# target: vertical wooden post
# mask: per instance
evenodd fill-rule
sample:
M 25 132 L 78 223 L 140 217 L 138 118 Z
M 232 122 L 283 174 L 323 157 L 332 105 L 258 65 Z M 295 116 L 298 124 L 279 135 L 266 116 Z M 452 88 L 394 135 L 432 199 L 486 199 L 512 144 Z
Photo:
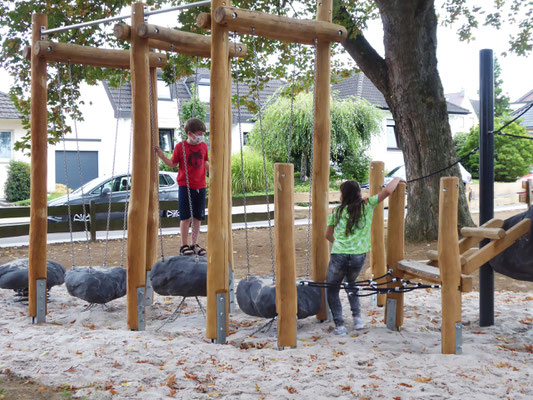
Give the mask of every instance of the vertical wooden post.
M 228 182 L 227 187 L 228 205 L 227 203 L 228 210 L 227 214 L 228 222 L 228 241 L 227 245 L 228 259 L 228 263 L 232 271 L 234 270 L 232 226 L 232 190 L 231 167 L 232 130 L 232 124 L 233 120 L 232 115 L 232 105 L 231 96 L 232 98 L 231 84 L 232 80 L 231 75 L 231 56 L 228 59 L 228 89 L 227 93 L 228 97 L 228 119 L 227 142 L 226 147 L 229 154 L 227 158 L 227 174 Z
M 211 4 L 212 19 L 211 54 L 210 99 L 210 180 L 208 209 L 207 258 L 207 308 L 206 337 L 213 340 L 217 339 L 216 320 L 216 293 L 222 291 L 228 291 L 227 243 L 228 237 L 225 227 L 227 223 L 227 209 L 223 209 L 227 204 L 227 192 L 224 183 L 224 175 L 228 172 L 226 157 L 230 157 L 230 150 L 225 148 L 227 144 L 228 94 L 228 61 L 229 56 L 228 33 L 221 25 L 214 23 L 215 19 L 214 14 L 216 8 L 222 5 L 231 5 L 229 1 L 213 0 Z
M 276 285 L 276 308 L 278 316 L 278 347 L 296 347 L 297 298 L 295 259 L 294 228 L 294 165 L 286 163 L 275 163 L 274 168 L 274 174 L 275 178 L 274 185 L 275 190 L 274 203 L 275 245 Z
M 403 278 L 403 273 L 397 269 L 397 263 L 404 258 L 404 235 L 405 191 L 406 183 L 400 182 L 395 190 L 389 198 L 387 237 L 387 268 L 392 270 L 395 277 Z M 386 297 L 396 300 L 396 311 L 395 324 L 397 331 L 403 324 L 403 311 L 404 297 L 403 293 L 390 293 Z M 394 287 L 399 285 L 392 283 L 388 287 Z M 384 314 L 386 315 L 390 311 L 387 307 Z
M 157 106 L 158 97 L 157 90 L 157 68 L 150 68 L 151 102 L 151 111 L 150 124 L 151 128 L 150 132 L 151 140 L 150 164 L 149 176 L 150 174 L 148 214 L 147 227 L 146 271 L 150 271 L 155 263 L 158 234 L 159 219 L 158 210 L 159 212 L 158 201 L 159 159 L 153 149 L 154 145 L 159 145 L 158 119 Z
M 38 280 L 47 278 L 46 256 L 47 252 L 47 129 L 47 66 L 46 61 L 37 57 L 32 50 L 31 55 L 31 175 L 30 202 L 31 202 L 30 215 L 29 252 L 29 263 L 28 282 L 29 296 L 28 301 L 30 317 L 36 317 L 37 307 L 37 299 L 36 292 Z M 34 44 L 41 40 L 41 29 L 47 29 L 47 14 L 32 14 L 32 49 Z
M 330 115 L 330 43 L 318 41 L 316 59 L 314 127 L 313 138 L 313 162 L 312 213 L 311 257 L 313 281 L 321 282 L 326 280 L 329 257 L 329 247 L 324 235 L 327 225 L 327 216 L 329 204 L 328 198 L 329 194 L 330 130 L 331 126 Z M 317 21 L 332 22 L 332 0 L 319 0 L 317 6 Z M 317 319 L 324 321 L 327 317 L 326 312 L 324 291 L 322 288 L 322 303 L 321 310 L 317 315 Z
M 148 48 L 147 40 L 138 36 L 136 29 L 138 25 L 144 22 L 144 4 L 139 2 L 132 5 L 132 18 L 130 61 L 132 89 L 133 156 L 131 198 L 128 212 L 127 273 L 127 324 L 129 329 L 136 331 L 139 327 L 137 308 L 137 289 L 145 286 L 147 228 L 150 178 L 150 155 L 152 148 L 150 134 L 149 81 Z
M 375 208 L 372 223 L 370 263 L 372 272 L 375 276 L 381 276 L 386 273 L 385 254 L 384 229 L 384 204 L 382 203 Z M 380 161 L 372 161 L 370 165 L 370 196 L 373 196 L 379 193 L 384 182 L 384 162 Z M 377 305 L 381 307 L 384 305 L 386 296 L 382 294 L 379 294 L 377 300 Z M 383 279 L 380 281 L 384 281 L 387 279 Z
M 459 186 L 459 179 L 456 177 L 442 177 L 440 181 L 439 212 L 438 253 L 438 263 L 442 280 L 442 287 L 441 291 L 442 301 L 442 325 L 441 329 L 442 341 L 442 354 L 456 354 L 456 324 L 461 322 L 461 296 L 460 285 L 461 267 L 458 240 L 457 217 L 457 211 Z

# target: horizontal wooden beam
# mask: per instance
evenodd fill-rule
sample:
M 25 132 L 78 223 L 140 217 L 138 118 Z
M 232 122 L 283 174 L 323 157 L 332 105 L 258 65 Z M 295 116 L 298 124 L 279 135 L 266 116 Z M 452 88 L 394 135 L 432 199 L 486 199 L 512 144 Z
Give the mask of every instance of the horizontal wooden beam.
M 147 38 L 149 47 L 166 51 L 170 51 L 186 55 L 211 58 L 211 37 L 198 34 L 171 29 L 150 24 L 143 23 L 137 28 L 137 32 L 140 37 Z M 123 23 L 114 25 L 114 34 L 117 39 L 130 41 L 131 27 Z M 236 53 L 238 58 L 245 56 L 247 52 L 247 46 L 238 42 L 235 47 L 232 42 L 229 47 L 230 57 L 235 57 Z
M 467 262 L 463 265 L 462 270 L 463 274 L 469 275 L 486 263 L 509 247 L 518 239 L 523 235 L 529 232 L 530 228 L 531 222 L 527 217 L 512 227 L 506 232 L 506 236 L 501 239 L 495 240 L 492 241 L 467 258 Z
M 459 240 L 459 252 L 462 254 L 469 249 L 477 245 L 481 242 L 482 238 L 474 237 L 466 237 Z M 499 219 L 491 219 L 479 227 L 492 228 L 501 228 L 503 225 L 503 220 Z
M 104 49 L 78 45 L 48 41 L 40 41 L 35 43 L 33 50 L 37 56 L 42 58 L 49 62 L 61 62 L 66 63 L 70 61 L 73 64 L 98 66 L 99 67 L 130 69 L 130 52 L 127 50 Z M 149 53 L 149 59 L 150 67 L 164 67 L 167 63 L 167 58 L 165 54 L 157 53 Z M 24 50 L 24 56 L 28 56 L 32 51 Z
M 221 6 L 216 9 L 214 14 L 215 22 L 224 26 L 227 30 L 244 34 L 252 34 L 252 28 L 254 31 L 254 35 L 270 39 L 313 45 L 315 38 L 319 41 L 330 42 L 343 42 L 347 37 L 347 29 L 341 25 L 331 23 L 323 21 L 307 20 L 302 20 L 281 16 L 272 15 L 260 12 L 241 9 L 235 7 Z
M 465 237 L 476 237 L 484 239 L 502 239 L 505 235 L 505 230 L 501 228 L 474 227 L 465 227 L 461 229 L 461 235 Z

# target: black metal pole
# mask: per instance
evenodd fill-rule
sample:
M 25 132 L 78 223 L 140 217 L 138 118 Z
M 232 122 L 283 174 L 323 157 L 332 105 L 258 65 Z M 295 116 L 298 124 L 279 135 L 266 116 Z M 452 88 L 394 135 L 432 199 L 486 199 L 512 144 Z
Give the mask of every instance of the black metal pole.
M 493 51 L 489 49 L 484 49 L 480 51 L 480 126 L 479 133 L 480 155 L 479 163 L 480 179 L 480 225 L 486 222 L 494 217 L 494 136 L 492 132 L 494 128 L 494 82 Z M 489 326 L 494 324 L 494 272 L 492 268 L 488 263 L 481 267 L 479 274 L 480 288 L 480 326 Z M 485 245 L 486 241 L 481 243 L 481 246 Z

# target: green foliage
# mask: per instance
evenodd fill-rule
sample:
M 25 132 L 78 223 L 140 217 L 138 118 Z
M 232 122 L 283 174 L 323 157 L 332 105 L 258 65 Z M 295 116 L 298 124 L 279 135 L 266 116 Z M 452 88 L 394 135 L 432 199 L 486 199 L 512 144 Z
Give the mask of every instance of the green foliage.
M 494 57 L 494 113 L 495 117 L 503 117 L 510 114 L 511 110 L 509 104 L 510 106 L 510 98 L 503 93 L 503 80 L 500 78 L 502 70 L 497 57 Z
M 162 171 L 176 172 L 177 171 L 177 167 L 175 168 L 171 168 L 165 164 L 162 160 L 159 160 L 159 170 Z M 173 152 L 169 152 L 171 153 L 166 153 L 164 154 L 168 157 L 167 158 L 171 159 Z
M 6 179 L 4 190 L 7 201 L 12 202 L 29 199 L 30 197 L 30 165 L 27 163 L 13 160 L 9 163 L 7 175 L 7 181 Z
M 507 182 L 515 181 L 518 178 L 528 173 L 530 167 L 533 163 L 533 140 L 522 139 L 495 135 L 494 140 L 494 172 L 496 181 Z M 466 138 L 457 141 L 456 146 L 457 156 L 463 157 L 479 145 L 479 126 L 471 129 L 468 134 L 462 134 Z M 461 163 L 472 174 L 473 179 L 479 179 L 479 151 Z M 514 122 L 504 129 L 504 132 L 509 134 L 527 137 L 532 137 L 527 132 L 525 128 L 517 122 Z M 496 125 L 503 125 L 504 121 L 497 119 Z
M 181 124 L 181 134 L 184 139 L 187 137 L 183 129 L 183 126 L 188 119 L 195 118 L 199 119 L 206 124 L 207 120 L 207 105 L 198 98 L 197 94 L 197 90 L 193 87 L 191 100 L 184 102 L 181 106 L 180 113 L 179 113 Z
M 243 178 L 244 180 L 245 192 L 248 193 L 258 191 L 265 192 L 265 179 L 263 159 L 261 153 L 247 147 L 243 149 L 243 160 L 244 168 L 241 167 L 241 156 L 240 152 L 232 155 L 231 162 L 231 180 L 232 194 L 235 195 L 242 194 L 243 190 Z M 266 159 L 267 178 L 269 191 L 273 186 L 274 175 L 273 168 L 273 163 Z M 244 179 L 242 171 L 244 169 Z
M 256 123 L 249 135 L 251 146 L 259 150 L 264 146 L 267 157 L 274 162 L 292 162 L 303 177 L 308 174 L 308 168 L 311 159 L 313 120 L 313 102 L 312 93 L 301 93 L 295 97 L 293 108 L 292 135 L 291 132 L 291 98 L 280 97 L 272 104 L 267 107 L 262 116 L 263 138 L 261 135 L 260 124 Z M 367 179 L 369 158 L 365 153 L 370 145 L 371 136 L 379 131 L 381 112 L 365 101 L 352 99 L 331 102 L 331 160 L 334 173 L 339 177 L 363 181 Z M 290 156 L 287 155 L 290 145 Z

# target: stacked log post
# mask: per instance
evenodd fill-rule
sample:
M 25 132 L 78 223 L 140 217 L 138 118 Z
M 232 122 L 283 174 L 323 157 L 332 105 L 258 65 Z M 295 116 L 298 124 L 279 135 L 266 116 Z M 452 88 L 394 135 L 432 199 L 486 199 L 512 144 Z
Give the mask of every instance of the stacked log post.
M 137 303 L 137 289 L 145 286 L 145 271 L 148 211 L 150 176 L 150 155 L 152 148 L 150 134 L 149 81 L 148 49 L 147 39 L 140 38 L 136 33 L 136 26 L 144 22 L 143 3 L 134 3 L 132 7 L 132 26 L 130 55 L 131 59 L 132 104 L 133 150 L 131 200 L 128 211 L 127 273 L 127 327 L 132 330 L 138 330 L 139 326 Z
M 275 194 L 274 198 L 275 238 L 276 291 L 276 308 L 278 316 L 278 347 L 296 347 L 297 298 L 295 258 L 294 227 L 294 169 L 293 164 L 277 163 L 274 166 L 274 182 Z
M 380 202 L 374 210 L 372 225 L 370 262 L 372 273 L 376 276 L 383 276 L 386 272 L 385 252 L 384 229 L 384 204 Z M 378 161 L 372 161 L 370 165 L 370 196 L 374 196 L 380 192 L 384 181 L 384 162 Z M 377 294 L 377 305 L 381 307 L 385 304 L 386 295 L 382 294 Z M 380 280 L 385 282 L 385 279 Z
M 400 182 L 395 190 L 389 198 L 387 234 L 387 268 L 393 270 L 394 277 L 403 278 L 403 273 L 397 267 L 397 263 L 404 258 L 404 237 L 405 189 L 406 185 L 404 182 Z M 395 326 L 397 331 L 403 324 L 403 316 L 404 294 L 397 292 L 387 294 L 387 299 L 390 298 L 396 300 L 396 307 Z M 398 285 L 393 283 L 388 285 L 390 288 Z M 386 307 L 386 315 L 391 311 Z
M 329 193 L 330 133 L 331 126 L 330 113 L 330 41 L 318 41 L 316 54 L 315 99 L 313 143 L 313 158 L 312 217 L 311 253 L 312 273 L 313 281 L 322 282 L 326 280 L 329 257 L 329 246 L 324 234 L 327 226 L 327 215 L 329 207 L 328 197 Z M 332 16 L 332 0 L 325 0 L 318 3 L 317 21 L 331 22 Z M 317 319 L 322 320 L 327 319 L 325 303 L 325 292 L 322 288 L 322 303 L 321 310 L 317 315 Z
M 441 294 L 442 302 L 442 326 L 441 330 L 442 340 L 442 354 L 456 354 L 456 324 L 461 322 L 461 267 L 458 241 L 457 218 L 457 211 L 459 187 L 459 179 L 456 177 L 442 177 L 440 183 L 439 210 L 438 255 L 438 262 L 442 284 Z
M 228 221 L 227 214 L 228 210 L 224 208 L 224 204 L 227 208 L 227 190 L 225 184 L 225 174 L 229 174 L 227 161 L 226 157 L 230 157 L 230 150 L 226 148 L 228 141 L 226 137 L 228 129 L 228 92 L 229 87 L 228 78 L 228 59 L 229 55 L 228 32 L 222 27 L 215 23 L 212 28 L 211 64 L 210 111 L 210 180 L 208 210 L 209 226 L 207 237 L 207 308 L 206 337 L 215 341 L 217 337 L 216 293 L 222 291 L 228 292 L 228 283 L 227 246 L 228 234 L 226 229 Z M 220 0 L 212 0 L 212 12 L 219 6 L 227 2 Z
M 30 317 L 36 317 L 37 309 L 37 280 L 46 279 L 47 275 L 46 261 L 47 245 L 47 65 L 46 61 L 39 58 L 32 52 L 31 59 L 31 175 L 30 202 L 31 202 L 30 215 L 29 252 L 29 265 L 28 280 L 29 296 L 28 301 Z M 47 14 L 32 14 L 32 45 L 41 40 L 41 29 L 47 29 Z

